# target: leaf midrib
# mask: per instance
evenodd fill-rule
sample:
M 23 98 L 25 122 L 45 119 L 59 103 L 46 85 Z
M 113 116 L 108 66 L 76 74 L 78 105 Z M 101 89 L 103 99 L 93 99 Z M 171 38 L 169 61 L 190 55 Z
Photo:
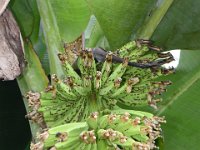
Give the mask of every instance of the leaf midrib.
M 151 13 L 153 14 L 149 17 L 147 22 L 143 24 L 143 25 L 138 31 L 136 34 L 137 38 L 147 39 L 151 39 L 150 38 L 153 34 L 159 24 L 167 12 L 170 7 L 173 3 L 174 0 L 165 0 Z

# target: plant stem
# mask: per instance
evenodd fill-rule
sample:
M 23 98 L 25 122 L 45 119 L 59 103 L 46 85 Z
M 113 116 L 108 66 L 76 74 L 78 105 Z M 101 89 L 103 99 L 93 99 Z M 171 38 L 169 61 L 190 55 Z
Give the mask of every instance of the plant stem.
M 138 31 L 136 34 L 136 37 L 139 39 L 150 39 L 150 38 L 161 21 L 162 19 L 165 15 L 167 11 L 172 4 L 174 0 L 162 0 L 157 3 L 157 7 L 156 8 L 151 14 L 152 14 L 143 25 Z
M 25 57 L 27 61 L 27 65 L 22 74 L 17 79 L 18 84 L 21 91 L 22 95 L 25 95 L 29 90 L 37 92 L 43 90 L 47 87 L 48 83 L 48 79 L 45 74 L 43 70 L 39 60 L 33 49 L 33 48 L 30 42 L 28 41 L 26 41 L 24 46 L 25 52 Z M 39 126 L 34 123 L 29 122 L 33 138 L 37 137 L 36 136 L 36 134 L 39 130 L 40 129 Z M 27 100 L 24 98 L 23 97 L 27 113 L 28 111 L 29 113 L 29 109 Z
M 48 0 L 37 0 L 37 3 L 39 11 L 41 17 L 42 25 L 46 42 L 47 46 L 48 54 L 49 55 L 50 69 L 51 74 L 55 74 L 59 77 L 62 77 L 64 74 L 60 61 L 57 55 L 58 55 L 58 53 L 65 51 L 61 44 L 61 38 L 59 32 L 59 30 L 57 24 L 56 19 L 53 12 L 54 12 L 50 3 Z

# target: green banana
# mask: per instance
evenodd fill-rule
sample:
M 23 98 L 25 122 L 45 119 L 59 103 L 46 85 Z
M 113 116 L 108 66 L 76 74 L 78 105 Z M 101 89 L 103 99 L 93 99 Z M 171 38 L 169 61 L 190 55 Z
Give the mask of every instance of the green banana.
M 104 97 L 101 99 L 102 104 L 105 110 L 106 109 L 111 109 L 112 110 L 116 104 L 118 102 L 114 99 L 112 99 Z
M 139 117 L 144 118 L 142 117 L 152 118 L 153 116 L 153 114 L 146 112 L 140 111 L 130 110 L 118 109 L 116 110 L 112 110 L 111 113 L 118 114 L 118 115 L 122 115 L 126 113 L 128 113 L 132 116 L 130 117 L 136 118 L 134 117 Z
M 53 147 L 59 150 L 63 150 L 68 149 L 73 150 L 73 149 L 77 150 L 81 149 L 85 150 L 106 149 L 114 149 L 118 148 L 125 149 L 132 149 L 133 147 L 138 148 L 156 147 L 155 145 L 155 141 L 160 135 L 160 123 L 166 122 L 164 119 L 153 115 L 149 113 L 139 111 L 127 110 L 118 109 L 113 111 L 106 115 L 100 114 L 96 112 L 92 113 L 86 122 L 80 123 L 71 123 L 54 127 L 40 134 L 39 138 L 39 142 L 35 144 L 32 144 L 32 147 L 43 147 L 40 149 L 47 149 Z
M 89 49 L 85 52 L 87 52 L 87 61 L 86 59 L 87 63 L 88 73 L 87 74 L 91 76 L 92 76 L 93 80 L 96 76 L 96 64 L 92 53 L 92 49 Z
M 80 120 L 81 122 L 84 121 L 85 121 L 85 120 L 89 115 L 90 114 L 89 107 L 89 101 L 88 103 L 87 98 L 85 101 L 84 110 L 82 114 L 82 116 Z
M 70 143 L 68 139 L 73 140 L 77 137 L 79 137 L 79 134 L 83 131 L 88 129 L 86 124 L 84 123 L 73 123 L 71 124 L 63 125 L 50 129 L 47 131 L 46 131 L 40 135 L 40 140 L 44 142 L 44 147 L 49 148 L 47 147 L 51 147 L 57 144 L 58 143 L 62 143 L 67 141 L 67 143 Z M 57 145 L 60 146 L 60 144 Z
M 106 128 L 109 124 L 109 122 L 108 115 L 105 115 L 101 117 L 100 118 L 98 122 L 98 127 L 104 129 L 102 128 Z
M 67 150 L 65 149 L 73 150 L 79 145 L 82 143 L 79 137 L 77 136 L 78 137 L 70 138 L 67 140 L 63 142 L 60 142 L 55 144 L 55 148 L 61 150 Z
M 128 59 L 125 59 L 123 63 L 124 64 L 119 64 L 119 65 L 110 76 L 109 76 L 104 85 L 102 88 L 103 89 L 100 89 L 99 93 L 100 95 L 104 95 L 106 94 L 113 88 L 115 84 L 114 85 L 116 78 L 118 81 L 118 78 L 122 76 L 124 73 L 126 69 L 126 67 L 128 63 Z
M 81 76 L 83 76 L 87 74 L 87 70 L 86 72 L 87 67 L 86 69 L 84 63 L 86 60 L 87 55 L 86 57 L 86 52 L 87 51 L 83 50 L 81 51 L 80 52 L 79 57 L 77 59 L 77 65 L 80 70 L 81 74 Z
M 99 88 L 100 90 L 101 86 L 101 79 L 102 73 L 99 71 L 97 71 L 96 74 L 96 76 L 94 80 L 94 87 L 96 90 L 97 92 Z
M 58 79 L 57 78 L 55 74 L 53 78 L 53 79 L 56 83 L 55 84 L 56 90 L 56 94 L 61 96 L 63 99 L 67 98 L 71 100 L 76 100 L 77 98 L 77 97 L 72 91 L 70 86 L 63 82 L 62 82 Z
M 92 113 L 91 113 L 89 117 L 88 117 L 86 121 L 87 121 L 88 126 L 92 129 L 97 129 L 98 127 L 98 122 L 97 122 L 99 114 L 97 113 L 99 112 L 94 112 Z
M 141 133 L 140 128 L 140 126 L 135 126 L 137 127 L 126 129 L 128 130 L 123 131 L 123 133 L 127 136 L 133 136 L 134 138 L 134 135 L 137 135 Z
M 82 103 L 82 100 L 79 100 L 79 101 L 75 103 L 72 107 L 76 109 L 70 109 L 70 108 L 65 112 L 66 113 L 62 115 L 64 116 L 62 116 L 55 121 L 53 122 L 49 122 L 49 126 L 51 126 L 51 127 L 67 123 L 74 120 L 79 119 L 78 117 L 76 118 L 75 118 L 77 115 L 82 115 L 80 114 L 79 114 L 81 109 L 80 109 L 84 103 Z M 77 113 L 78 111 L 79 113 Z
M 76 96 L 76 98 L 77 100 L 77 97 L 82 96 L 86 96 L 89 91 L 89 90 L 86 89 L 82 86 L 74 83 L 73 79 L 71 78 L 73 77 L 68 76 L 70 77 L 68 77 L 64 80 L 65 84 L 69 87 L 69 91 L 72 92 L 70 93 Z
M 119 55 L 119 56 L 123 58 L 123 57 L 131 55 L 129 54 L 134 51 L 134 53 L 136 48 L 137 50 L 137 45 L 136 41 L 132 41 L 123 46 L 119 49 L 117 51 Z
M 53 98 L 53 94 L 52 91 L 43 91 L 41 92 L 40 93 L 40 99 L 51 100 Z
M 74 135 L 74 133 L 77 133 L 77 135 L 81 133 L 83 131 L 88 129 L 87 124 L 88 123 L 82 122 L 80 123 L 73 123 L 62 125 L 49 129 L 48 132 L 50 134 L 56 135 L 58 132 L 69 132 L 69 131 L 71 132 L 67 134 L 71 135 L 69 134 Z
M 38 110 L 42 109 L 46 107 L 46 108 L 50 107 L 54 107 L 54 105 L 57 106 L 64 104 L 66 104 L 66 102 L 64 101 L 60 101 L 60 99 L 56 99 L 58 98 L 49 100 L 41 99 L 40 100 L 40 106 L 41 106 Z
M 106 140 L 100 139 L 97 141 L 97 150 L 107 150 L 108 148 L 108 146 Z
M 117 89 L 116 89 L 112 91 L 114 92 L 109 95 L 108 96 L 112 98 L 124 97 L 122 96 L 124 95 L 125 96 L 130 93 L 131 93 L 132 89 L 132 86 L 138 83 L 139 82 L 139 78 L 135 78 L 137 77 L 133 78 L 132 78 L 127 81 L 124 85 Z
M 145 53 L 149 51 L 148 47 L 140 47 L 140 48 L 136 50 L 132 50 L 129 55 L 129 56 L 131 59 L 131 61 L 137 60 L 137 58 L 139 58 L 145 54 Z
M 154 80 L 159 77 L 173 72 L 173 69 L 165 69 L 161 67 L 161 65 L 171 61 L 172 57 L 170 53 L 161 53 L 158 48 L 148 44 L 149 42 L 145 40 L 137 40 L 128 43 L 114 53 L 108 52 L 104 62 L 96 63 L 91 49 L 83 50 L 78 52 L 79 55 L 76 63 L 80 71 L 75 71 L 66 58 L 65 54 L 59 54 L 60 59 L 66 72 L 66 77 L 63 79 L 59 79 L 56 75 L 52 75 L 52 82 L 50 86 L 48 86 L 46 90 L 34 93 L 30 91 L 26 96 L 28 100 L 31 111 L 27 116 L 28 118 L 41 125 L 49 128 L 72 122 L 85 121 L 89 114 L 95 111 L 99 113 L 107 109 L 111 110 L 122 107 L 121 103 L 126 106 L 133 107 L 139 105 L 149 105 L 155 108 L 158 101 L 157 96 L 166 91 L 166 86 L 170 85 L 170 82 L 155 82 Z M 107 117 L 103 116 L 100 117 L 101 123 L 96 119 L 96 123 L 88 121 L 90 128 L 98 129 L 99 126 L 103 128 L 114 127 L 118 129 L 126 129 L 128 123 L 124 123 L 124 126 L 121 126 L 120 122 L 116 122 L 116 124 L 109 123 Z M 135 62 L 143 64 L 141 65 L 152 64 L 156 64 L 148 68 L 140 68 L 131 66 L 129 62 Z M 118 55 L 122 58 L 123 62 L 118 64 L 114 64 L 114 55 Z M 133 134 L 134 130 L 129 130 L 130 134 Z M 90 147 L 87 144 L 86 147 Z
M 92 149 L 92 144 L 85 144 L 85 147 L 80 147 L 79 150 L 92 150 L 91 147 Z M 78 149 L 77 148 L 77 150 L 78 150 Z
M 78 111 L 76 113 L 73 117 L 71 121 L 70 119 L 70 122 L 76 122 L 80 121 L 84 111 L 85 107 L 86 100 L 85 99 L 81 101 L 80 99 L 80 103 L 81 102 L 79 106 L 77 106 Z
M 97 147 L 97 142 L 93 143 L 92 142 L 90 150 L 98 150 Z
M 64 104 L 66 105 L 61 105 L 58 107 L 53 108 L 45 110 L 45 111 L 38 110 L 40 111 L 38 112 L 42 111 L 40 112 L 42 113 L 44 118 L 46 119 L 44 120 L 49 120 L 49 119 L 53 121 L 56 121 L 57 116 L 64 114 L 71 106 L 72 105 Z
M 113 141 L 113 143 L 119 146 L 125 147 L 123 148 L 126 149 L 128 148 L 128 149 L 132 148 L 133 143 L 135 143 L 135 141 L 131 138 L 125 137 L 127 136 L 123 136 L 118 139 L 120 140 Z
M 75 79 L 74 80 L 77 82 L 75 83 L 81 85 L 82 83 L 81 77 L 75 72 L 73 68 L 65 58 L 64 61 L 60 58 L 62 57 L 59 57 L 63 65 L 66 72 L 66 75 L 71 77 Z
M 111 71 L 112 65 L 112 52 L 109 52 L 106 56 L 105 62 L 103 64 L 101 72 L 102 74 L 101 80 L 101 84 L 104 85 L 104 84 L 108 78 Z

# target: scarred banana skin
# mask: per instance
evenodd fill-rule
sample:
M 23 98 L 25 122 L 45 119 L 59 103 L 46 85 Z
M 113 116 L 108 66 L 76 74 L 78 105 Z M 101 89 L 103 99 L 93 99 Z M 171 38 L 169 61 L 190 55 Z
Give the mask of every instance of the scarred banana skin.
M 161 100 L 156 97 L 166 91 L 166 87 L 172 83 L 169 81 L 153 81 L 161 76 L 167 75 L 173 73 L 173 69 L 163 69 L 160 65 L 172 61 L 172 57 L 170 53 L 163 53 L 157 50 L 151 50 L 152 46 L 147 46 L 148 41 L 135 40 L 137 41 L 131 41 L 115 52 L 108 52 L 104 62 L 98 64 L 96 63 L 91 49 L 86 49 L 79 52 L 77 61 L 77 65 L 80 71 L 81 72 L 75 71 L 68 61 L 64 54 L 59 54 L 58 56 L 66 72 L 66 77 L 60 79 L 55 75 L 51 75 L 52 81 L 50 86 L 44 91 L 33 93 L 35 92 L 29 92 L 26 96 L 28 100 L 31 111 L 27 114 L 27 118 L 31 119 L 34 122 L 39 124 L 42 128 L 53 127 L 67 123 L 85 121 L 89 114 L 95 111 L 99 112 L 106 109 L 111 110 L 117 107 L 126 106 L 134 108 L 136 106 L 144 106 L 149 105 L 156 109 L 156 103 Z M 155 66 L 148 68 L 141 68 L 129 66 L 129 62 L 138 62 L 146 64 L 154 62 L 159 62 L 159 66 Z M 116 55 L 123 59 L 123 63 L 113 63 L 113 57 Z

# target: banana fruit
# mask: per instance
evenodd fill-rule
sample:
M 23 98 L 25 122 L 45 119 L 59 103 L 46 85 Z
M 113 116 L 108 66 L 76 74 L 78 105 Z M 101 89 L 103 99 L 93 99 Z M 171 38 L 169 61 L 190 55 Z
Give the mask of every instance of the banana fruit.
M 127 110 L 118 109 L 113 111 L 100 113 L 96 112 L 91 113 L 86 122 L 76 123 L 70 123 L 51 128 L 42 132 L 38 137 L 39 142 L 34 144 L 33 142 L 31 145 L 31 150 L 48 150 L 46 149 L 55 150 L 102 150 L 128 149 L 133 150 L 150 150 L 156 148 L 155 141 L 156 139 L 161 136 L 161 131 L 160 124 L 165 122 L 164 118 L 155 116 L 149 113 L 139 111 Z
M 95 111 L 99 112 L 106 109 L 111 110 L 122 105 L 120 104 L 133 107 L 137 105 L 149 105 L 156 109 L 156 103 L 162 100 L 156 97 L 166 91 L 166 87 L 172 83 L 169 81 L 160 81 L 155 82 L 154 80 L 161 76 L 173 73 L 173 69 L 165 69 L 161 67 L 162 64 L 167 63 L 173 60 L 171 53 L 162 53 L 157 47 L 149 46 L 147 40 L 137 40 L 128 43 L 114 53 L 109 52 L 106 57 L 104 62 L 97 65 L 93 56 L 92 49 L 88 49 L 80 51 L 76 62 L 80 72 L 74 70 L 72 66 L 66 57 L 66 54 L 59 54 L 58 56 L 60 59 L 66 72 L 66 78 L 60 79 L 55 75 L 51 75 L 52 83 L 45 91 L 39 92 L 28 92 L 26 96 L 28 100 L 31 110 L 27 115 L 28 118 L 37 123 L 43 128 L 50 128 L 72 122 L 76 122 L 85 121 L 90 113 Z M 153 64 L 153 66 L 148 68 L 141 68 L 130 66 L 130 62 L 138 62 L 144 65 Z M 122 63 L 117 64 L 112 61 L 114 55 L 118 55 L 119 57 L 124 58 Z M 137 132 L 131 130 L 130 133 Z

